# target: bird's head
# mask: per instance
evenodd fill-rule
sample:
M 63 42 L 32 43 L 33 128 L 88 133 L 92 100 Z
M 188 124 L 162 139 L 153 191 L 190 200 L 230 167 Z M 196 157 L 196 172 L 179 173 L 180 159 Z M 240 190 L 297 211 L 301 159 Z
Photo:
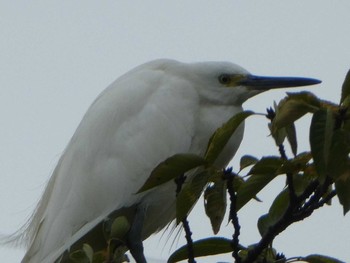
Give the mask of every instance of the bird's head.
M 241 105 L 248 99 L 260 93 L 271 89 L 282 88 L 305 86 L 321 83 L 321 81 L 316 79 L 299 77 L 279 77 L 257 76 L 250 73 L 243 68 L 235 64 L 224 62 L 202 62 L 198 63 L 188 64 L 189 67 L 187 73 L 193 83 L 197 83 L 197 89 L 201 99 L 212 103 Z

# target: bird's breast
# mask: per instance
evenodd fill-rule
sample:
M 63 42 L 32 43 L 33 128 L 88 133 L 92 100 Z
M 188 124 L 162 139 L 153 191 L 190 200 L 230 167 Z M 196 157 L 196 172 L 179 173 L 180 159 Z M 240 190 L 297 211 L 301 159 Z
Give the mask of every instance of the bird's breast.
M 225 123 L 232 117 L 243 110 L 241 106 L 229 105 L 205 105 L 200 108 L 199 115 L 199 119 L 198 124 L 196 128 L 196 132 L 192 144 L 193 152 L 203 154 L 207 148 L 208 142 L 213 133 Z M 244 127 L 244 123 L 242 123 L 235 132 L 230 139 L 219 156 L 216 162 L 216 167 L 224 168 L 233 157 L 237 150 L 241 142 L 243 137 Z

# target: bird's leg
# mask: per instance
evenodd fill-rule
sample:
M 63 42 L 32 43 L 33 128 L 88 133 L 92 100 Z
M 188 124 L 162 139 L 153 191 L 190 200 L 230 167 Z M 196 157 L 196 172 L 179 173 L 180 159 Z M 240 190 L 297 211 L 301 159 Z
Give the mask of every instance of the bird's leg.
M 130 229 L 127 235 L 127 245 L 130 251 L 130 252 L 137 263 L 147 263 L 146 259 L 143 252 L 143 245 L 141 235 L 146 211 L 146 207 L 138 206 Z

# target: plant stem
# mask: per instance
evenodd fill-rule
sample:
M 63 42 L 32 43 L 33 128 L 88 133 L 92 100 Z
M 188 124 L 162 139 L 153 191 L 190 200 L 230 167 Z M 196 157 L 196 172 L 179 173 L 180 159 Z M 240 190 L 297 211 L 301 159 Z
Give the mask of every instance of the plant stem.
M 192 232 L 191 232 L 187 218 L 186 216 L 182 221 L 182 223 L 185 233 L 185 237 L 187 242 L 188 258 L 188 262 L 191 263 L 196 263 L 195 259 L 194 258 L 194 253 L 192 236 Z M 186 179 L 186 176 L 182 174 L 182 175 L 176 178 L 175 181 L 177 187 L 176 190 L 176 197 L 179 194 Z
M 187 218 L 184 218 L 182 221 L 183 226 L 185 231 L 185 237 L 187 242 L 188 258 L 188 262 L 191 263 L 196 263 L 194 255 L 193 244 L 192 236 L 192 232 L 191 232 Z
M 241 263 L 241 259 L 238 253 L 239 251 L 239 244 L 240 228 L 239 220 L 237 214 L 236 202 L 237 198 L 233 185 L 233 181 L 235 174 L 232 173 L 232 170 L 228 170 L 224 171 L 224 177 L 225 177 L 227 181 L 227 188 L 230 198 L 230 210 L 229 219 L 232 223 L 234 228 L 234 232 L 232 242 L 232 246 L 233 250 L 232 255 L 237 263 Z

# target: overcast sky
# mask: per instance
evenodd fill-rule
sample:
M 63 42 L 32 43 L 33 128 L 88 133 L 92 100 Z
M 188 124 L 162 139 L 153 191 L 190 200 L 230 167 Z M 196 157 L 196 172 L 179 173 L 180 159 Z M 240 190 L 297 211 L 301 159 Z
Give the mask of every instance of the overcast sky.
M 326 1 L 315 0 L 305 1 L 256 0 L 252 1 L 95 1 L 12 1 L 0 0 L 0 124 L 0 234 L 10 234 L 20 227 L 32 212 L 59 157 L 91 102 L 106 86 L 122 74 L 137 65 L 156 58 L 171 58 L 187 62 L 211 60 L 231 61 L 241 65 L 256 74 L 269 75 L 292 75 L 319 78 L 324 83 L 307 89 L 325 99 L 338 102 L 343 79 L 350 66 L 350 0 Z M 332 206 L 317 211 L 314 216 L 290 228 L 275 240 L 274 246 L 288 256 L 306 255 L 315 252 L 336 256 L 345 261 L 350 261 L 350 216 L 343 217 L 341 205 L 335 200 Z M 278 153 L 271 139 L 264 118 L 253 117 L 248 120 L 244 141 L 232 164 L 236 171 L 239 157 L 247 153 L 258 156 Z M 284 179 L 279 179 L 260 195 L 264 203 L 251 203 L 240 212 L 242 228 L 241 242 L 245 245 L 259 241 L 256 225 L 259 215 L 266 213 L 274 195 L 283 187 Z M 170 250 L 185 243 L 183 232 L 172 247 L 173 235 L 165 246 L 169 233 L 154 235 L 145 242 L 145 253 L 153 258 L 166 259 Z M 262 112 L 285 95 L 284 90 L 259 95 L 246 103 L 244 108 Z M 196 209 L 190 219 L 195 239 L 211 235 L 208 221 L 203 214 L 201 207 Z M 0 247 L 0 259 L 5 262 L 19 262 L 25 251 Z M 298 122 L 300 151 L 308 149 L 307 118 Z M 232 235 L 232 226 L 223 226 L 219 235 L 228 236 Z M 230 256 L 221 256 L 199 262 L 230 261 Z

